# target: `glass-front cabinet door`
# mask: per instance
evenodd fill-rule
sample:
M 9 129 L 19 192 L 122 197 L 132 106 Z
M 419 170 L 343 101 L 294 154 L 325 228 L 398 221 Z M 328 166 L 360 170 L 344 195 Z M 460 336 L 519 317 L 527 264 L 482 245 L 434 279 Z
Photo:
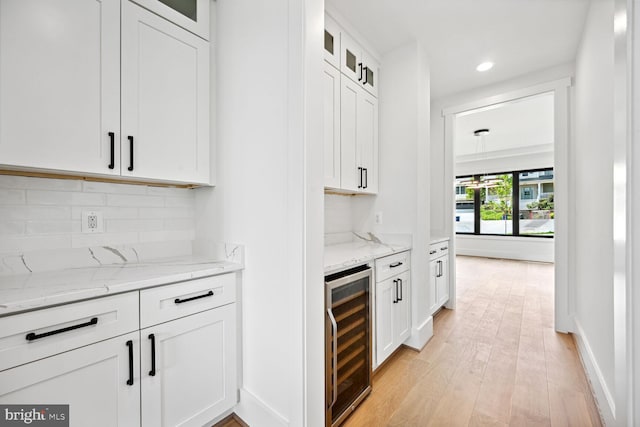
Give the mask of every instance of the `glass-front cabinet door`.
M 134 2 L 174 23 L 179 26 L 197 35 L 206 40 L 209 40 L 210 34 L 210 0 L 133 0 Z

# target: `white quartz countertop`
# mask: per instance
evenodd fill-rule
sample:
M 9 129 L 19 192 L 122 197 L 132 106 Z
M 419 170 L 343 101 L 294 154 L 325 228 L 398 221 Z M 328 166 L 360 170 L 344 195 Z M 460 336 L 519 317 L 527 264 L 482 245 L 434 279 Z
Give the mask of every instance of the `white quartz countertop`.
M 324 266 L 325 274 L 331 274 L 343 270 L 347 268 L 364 264 L 373 260 L 379 258 L 396 253 L 406 251 L 411 249 L 410 245 L 377 243 L 366 241 L 355 241 L 346 243 L 325 246 L 324 255 Z
M 104 296 L 224 273 L 243 269 L 241 264 L 225 261 L 218 261 L 193 257 L 179 258 L 132 264 L 116 264 L 65 270 L 34 273 L 0 277 L 0 316 L 22 311 L 29 310 L 96 297 Z
M 442 242 L 450 240 L 449 239 L 449 237 L 444 236 L 432 235 L 431 238 L 430 243 L 433 244 Z

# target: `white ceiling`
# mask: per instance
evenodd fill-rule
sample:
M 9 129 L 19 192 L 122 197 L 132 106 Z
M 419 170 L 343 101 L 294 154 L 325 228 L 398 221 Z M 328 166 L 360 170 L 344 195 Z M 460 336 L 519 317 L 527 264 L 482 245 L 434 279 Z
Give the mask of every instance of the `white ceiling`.
M 328 9 L 338 11 L 381 55 L 415 39 L 423 45 L 429 58 L 431 71 L 432 99 L 494 83 L 535 71 L 574 61 L 587 11 L 589 0 L 326 0 Z M 486 60 L 494 61 L 496 67 L 483 74 L 475 71 L 475 66 Z
M 513 152 L 526 147 L 540 147 L 539 149 L 553 150 L 552 145 L 554 141 L 554 97 L 552 93 L 548 93 L 499 104 L 486 108 L 475 110 L 457 115 L 455 123 L 455 146 L 456 156 L 467 156 L 476 157 L 496 151 Z M 484 137 L 484 141 L 473 133 L 475 130 L 486 128 L 491 131 Z

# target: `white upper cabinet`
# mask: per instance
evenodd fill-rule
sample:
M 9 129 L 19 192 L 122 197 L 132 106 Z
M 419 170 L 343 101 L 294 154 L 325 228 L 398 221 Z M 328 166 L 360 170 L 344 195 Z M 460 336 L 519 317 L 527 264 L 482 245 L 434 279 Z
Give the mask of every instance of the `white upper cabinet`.
M 378 188 L 378 102 L 376 98 L 365 92 L 360 91 L 358 102 L 357 115 L 357 149 L 359 161 L 358 162 L 362 176 L 360 180 L 360 191 L 373 194 L 377 193 Z
M 209 177 L 209 43 L 158 16 L 128 1 L 123 1 L 122 42 L 122 175 L 138 178 L 184 182 L 208 183 Z
M 340 188 L 341 169 L 340 136 L 340 71 L 328 64 L 324 64 L 323 84 L 324 98 L 324 115 L 323 119 L 324 125 L 324 183 L 325 187 L 336 188 Z
M 120 101 L 120 0 L 1 0 L 0 5 L 0 166 L 16 168 L 35 168 L 60 171 L 82 171 L 93 174 L 119 175 Z
M 379 65 L 375 59 L 370 55 L 353 39 L 346 32 L 341 31 L 341 56 L 340 61 L 342 73 L 365 88 L 368 92 L 377 97 L 378 92 L 377 87 Z
M 324 57 L 326 61 L 338 69 L 340 69 L 340 61 L 341 51 L 340 47 L 341 31 L 339 27 L 333 19 L 329 15 L 325 14 L 324 46 Z
M 210 0 L 133 0 L 134 2 L 174 23 L 179 26 L 201 37 L 206 40 L 209 40 L 210 34 Z

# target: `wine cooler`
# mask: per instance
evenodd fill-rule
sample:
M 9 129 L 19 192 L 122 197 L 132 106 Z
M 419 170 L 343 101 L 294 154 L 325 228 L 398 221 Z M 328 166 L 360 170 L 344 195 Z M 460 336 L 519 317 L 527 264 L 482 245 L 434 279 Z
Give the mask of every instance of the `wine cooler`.
M 325 277 L 326 299 L 325 356 L 326 364 L 326 427 L 335 427 L 341 424 L 371 391 L 371 370 L 372 366 L 371 333 L 371 287 L 372 269 L 365 265 Z

